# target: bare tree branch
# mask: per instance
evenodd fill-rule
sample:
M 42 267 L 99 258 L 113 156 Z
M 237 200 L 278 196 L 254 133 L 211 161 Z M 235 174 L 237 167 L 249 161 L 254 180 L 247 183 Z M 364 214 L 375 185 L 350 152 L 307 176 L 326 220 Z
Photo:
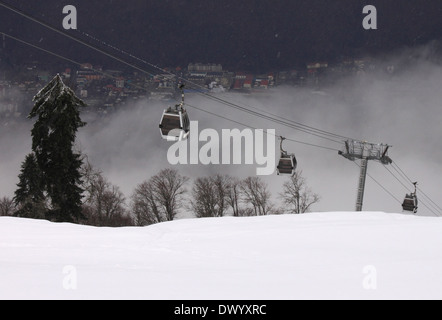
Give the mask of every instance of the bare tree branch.
M 290 213 L 299 214 L 310 212 L 310 209 L 312 206 L 320 201 L 320 196 L 312 192 L 310 188 L 309 189 L 307 185 L 306 180 L 302 175 L 302 171 L 297 171 L 294 176 L 290 178 L 290 180 L 284 183 L 283 188 L 283 192 L 279 194 Z
M 183 196 L 187 191 L 184 187 L 190 178 L 180 175 L 177 170 L 165 169 L 160 172 L 149 180 L 139 185 L 132 196 L 132 211 L 137 221 L 137 225 L 148 225 L 161 222 L 172 221 L 182 207 L 182 200 Z
M 258 216 L 271 214 L 271 211 L 273 206 L 270 201 L 271 195 L 266 184 L 258 177 L 248 177 L 241 183 L 240 188 L 244 198 L 244 201 L 251 204 L 253 206 L 254 214 Z
M 4 197 L 0 199 L 0 216 L 13 216 L 15 212 L 16 208 L 16 207 L 13 200 L 9 198 L 5 197 Z

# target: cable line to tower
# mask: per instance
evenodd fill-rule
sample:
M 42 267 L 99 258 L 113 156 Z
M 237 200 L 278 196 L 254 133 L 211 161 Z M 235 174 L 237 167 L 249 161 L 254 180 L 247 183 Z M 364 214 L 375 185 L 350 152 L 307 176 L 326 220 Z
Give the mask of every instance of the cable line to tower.
M 4 36 L 28 46 L 67 61 L 79 66 L 83 64 L 74 60 L 40 47 L 8 34 L 3 32 L 0 32 Z M 242 122 L 238 121 L 209 111 L 189 104 L 185 104 L 195 109 L 223 119 L 240 125 L 244 127 L 254 129 L 259 129 Z M 309 146 L 328 150 L 333 151 L 339 151 L 338 149 L 332 148 L 322 146 L 298 140 L 288 138 L 285 140 L 303 144 Z M 386 188 L 377 180 L 369 174 L 366 174 L 377 184 L 394 199 L 399 203 L 401 202 Z M 98 73 L 100 73 L 104 76 L 115 79 L 119 79 L 118 78 L 108 73 L 104 72 L 100 70 L 94 70 Z M 132 86 L 140 89 L 145 90 L 145 88 L 136 85 L 132 85 Z M 396 165 L 401 172 L 409 179 L 405 172 Z M 439 216 L 435 213 L 429 207 L 429 209 L 434 215 Z M 359 167 L 361 167 L 355 161 L 354 163 Z M 262 131 L 272 134 L 265 130 Z M 276 138 L 280 135 L 275 134 Z
M 118 52 L 145 64 L 150 67 L 175 78 L 196 88 L 201 90 L 194 93 L 196 94 L 241 111 L 263 118 L 300 131 L 305 133 L 314 135 L 321 138 L 341 144 L 343 139 L 353 139 L 351 138 L 309 126 L 286 118 L 263 109 L 248 105 L 243 103 L 228 101 L 212 94 L 205 92 L 207 88 L 190 80 L 180 76 L 136 56 L 132 54 L 97 38 L 85 32 L 80 33 Z M 257 110 L 257 111 L 250 110 L 250 108 Z M 339 141 L 335 139 L 340 139 Z

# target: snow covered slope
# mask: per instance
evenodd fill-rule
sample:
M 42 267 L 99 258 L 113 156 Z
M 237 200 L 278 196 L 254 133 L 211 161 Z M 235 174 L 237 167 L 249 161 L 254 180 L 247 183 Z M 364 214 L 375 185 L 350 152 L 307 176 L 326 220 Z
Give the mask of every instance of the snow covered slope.
M 243 218 L 222 218 L 181 220 L 142 228 L 124 228 L 120 229 L 98 228 L 13 218 L 0 218 L 0 299 L 94 299 L 229 300 L 354 299 L 442 299 L 442 220 L 393 214 L 340 212 Z

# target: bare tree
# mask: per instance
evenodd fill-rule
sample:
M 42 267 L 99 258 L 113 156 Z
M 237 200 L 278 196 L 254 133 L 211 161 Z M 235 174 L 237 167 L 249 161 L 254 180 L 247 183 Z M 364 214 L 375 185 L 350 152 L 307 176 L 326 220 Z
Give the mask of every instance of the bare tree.
M 191 202 L 191 207 L 198 218 L 207 217 L 221 217 L 225 215 L 229 205 L 228 199 L 230 187 L 230 177 L 221 175 L 217 175 L 209 178 L 200 178 L 196 179 L 192 192 L 193 198 Z
M 1 200 L 0 198 L 0 216 L 13 216 L 16 210 L 16 207 L 13 200 L 9 198 L 5 197 L 4 196 Z
M 241 211 L 240 205 L 242 196 L 241 187 L 241 180 L 238 179 L 230 176 L 228 186 L 227 201 L 228 205 L 232 208 L 233 212 L 233 216 L 237 217 L 243 215 Z
M 179 174 L 177 170 L 169 169 L 165 169 L 160 172 L 149 180 L 139 185 L 132 196 L 132 211 L 138 225 L 144 225 L 167 221 L 172 221 L 182 207 L 182 200 L 183 196 L 187 191 L 184 186 L 188 182 L 189 178 Z
M 290 178 L 290 180 L 284 183 L 283 188 L 283 192 L 279 194 L 284 203 L 289 210 L 290 213 L 299 214 L 310 212 L 312 206 L 320 201 L 320 196 L 314 193 L 310 189 L 307 185 L 306 180 L 302 175 L 302 171 L 297 171 L 294 176 Z
M 206 177 L 202 178 L 199 178 L 195 180 L 192 192 L 191 208 L 194 212 L 197 218 L 213 217 L 216 216 L 216 212 L 217 198 L 215 192 L 214 187 L 210 178 Z
M 243 198 L 246 203 L 250 203 L 253 207 L 254 215 L 258 216 L 271 214 L 273 207 L 270 200 L 271 195 L 266 184 L 261 178 L 257 177 L 250 177 L 241 182 L 240 188 L 243 195 Z
M 184 176 L 180 175 L 177 170 L 169 169 L 165 169 L 151 179 L 152 184 L 155 197 L 164 211 L 167 221 L 173 221 L 179 210 L 182 206 L 182 197 L 187 191 L 183 186 L 188 182 L 189 178 Z
M 85 200 L 83 206 L 83 212 L 87 219 L 88 224 L 99 226 L 113 226 L 111 227 L 123 226 L 132 224 L 125 208 L 125 196 L 120 190 L 118 186 L 113 185 L 103 176 L 101 172 L 96 170 L 88 162 L 82 167 L 83 187 L 85 191 Z
M 135 225 L 142 226 L 149 225 L 166 221 L 165 215 L 162 211 L 156 199 L 152 184 L 149 180 L 139 185 L 135 190 L 132 196 L 132 213 L 135 219 Z
M 216 198 L 217 199 L 216 214 L 217 217 L 221 217 L 225 215 L 228 208 L 228 199 L 230 184 L 230 177 L 229 177 L 225 175 L 219 175 L 219 174 L 211 178 L 211 180 L 214 186 Z

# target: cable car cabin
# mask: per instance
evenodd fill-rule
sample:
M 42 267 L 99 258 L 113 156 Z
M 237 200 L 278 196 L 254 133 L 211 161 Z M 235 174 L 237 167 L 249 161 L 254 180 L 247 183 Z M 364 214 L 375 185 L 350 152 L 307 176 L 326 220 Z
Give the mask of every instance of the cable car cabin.
M 277 167 L 277 174 L 280 175 L 289 175 L 293 177 L 295 174 L 297 165 L 297 161 L 294 155 L 284 154 L 282 154 Z
M 162 138 L 169 141 L 182 141 L 187 139 L 190 133 L 190 121 L 186 110 L 182 108 L 176 110 L 169 108 L 164 111 L 162 116 L 161 121 L 159 126 Z
M 416 194 L 412 194 L 414 193 L 410 194 L 407 194 L 402 205 L 404 211 L 413 212 L 413 213 L 417 213 L 418 205 L 418 200 Z
M 277 168 L 277 174 L 280 175 L 289 175 L 293 177 L 295 175 L 297 166 L 297 162 L 296 158 L 294 154 L 288 154 L 283 148 L 283 142 L 287 139 L 281 136 L 280 139 L 281 140 L 280 145 L 281 155 Z

